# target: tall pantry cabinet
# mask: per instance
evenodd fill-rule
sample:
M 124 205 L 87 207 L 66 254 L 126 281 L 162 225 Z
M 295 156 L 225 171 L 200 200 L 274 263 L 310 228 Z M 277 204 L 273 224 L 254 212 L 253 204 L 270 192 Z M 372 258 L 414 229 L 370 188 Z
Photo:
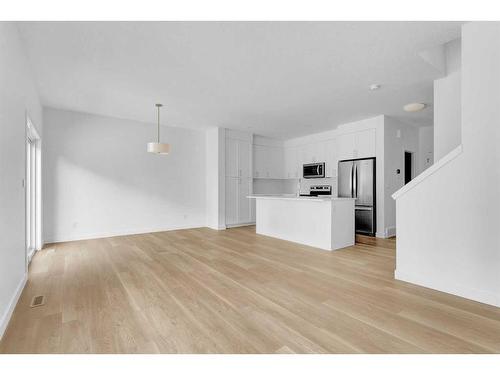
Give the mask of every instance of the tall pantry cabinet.
M 255 216 L 252 199 L 247 198 L 252 192 L 252 187 L 253 183 L 252 176 L 252 134 L 226 129 L 225 150 L 225 185 L 226 227 L 248 224 L 255 222 Z

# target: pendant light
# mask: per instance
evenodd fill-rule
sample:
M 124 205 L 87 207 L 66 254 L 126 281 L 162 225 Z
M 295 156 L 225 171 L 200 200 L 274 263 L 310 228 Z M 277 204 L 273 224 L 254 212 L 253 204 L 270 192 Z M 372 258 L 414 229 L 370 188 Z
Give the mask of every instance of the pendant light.
M 162 154 L 169 154 L 170 150 L 170 144 L 166 143 L 160 143 L 160 108 L 164 105 L 160 104 L 156 104 L 157 110 L 157 142 L 149 142 L 147 145 L 147 151 L 151 153 Z

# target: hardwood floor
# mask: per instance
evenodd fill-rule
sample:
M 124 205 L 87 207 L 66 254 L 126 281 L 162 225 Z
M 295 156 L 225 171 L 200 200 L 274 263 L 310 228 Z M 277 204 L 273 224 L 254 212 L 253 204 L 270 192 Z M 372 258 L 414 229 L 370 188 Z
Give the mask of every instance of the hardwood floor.
M 7 353 L 476 353 L 500 352 L 500 309 L 402 282 L 393 280 L 395 261 L 395 241 L 358 237 L 357 245 L 333 253 L 254 234 L 255 227 L 242 227 L 223 231 L 215 231 L 205 228 L 90 240 L 50 245 L 35 255 L 29 271 L 29 279 L 0 347 L 0 352 Z M 33 296 L 40 294 L 47 296 L 45 306 L 29 308 Z

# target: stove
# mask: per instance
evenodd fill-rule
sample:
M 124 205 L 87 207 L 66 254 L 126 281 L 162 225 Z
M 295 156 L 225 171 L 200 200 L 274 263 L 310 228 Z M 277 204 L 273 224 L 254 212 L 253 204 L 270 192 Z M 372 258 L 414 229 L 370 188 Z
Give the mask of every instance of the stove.
M 331 195 L 332 193 L 332 189 L 331 185 L 316 185 L 310 187 L 310 193 L 308 194 L 300 194 L 300 196 L 312 196 L 312 197 L 316 196 L 327 195 Z

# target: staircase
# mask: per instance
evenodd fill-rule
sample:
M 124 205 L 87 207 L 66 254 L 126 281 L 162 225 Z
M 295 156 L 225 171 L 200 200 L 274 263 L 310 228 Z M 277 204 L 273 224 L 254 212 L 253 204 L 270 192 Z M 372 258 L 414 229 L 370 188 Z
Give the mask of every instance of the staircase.
M 500 23 L 473 22 L 464 25 L 462 31 L 462 79 L 461 144 L 391 196 L 396 200 L 397 247 L 395 278 L 500 307 Z

